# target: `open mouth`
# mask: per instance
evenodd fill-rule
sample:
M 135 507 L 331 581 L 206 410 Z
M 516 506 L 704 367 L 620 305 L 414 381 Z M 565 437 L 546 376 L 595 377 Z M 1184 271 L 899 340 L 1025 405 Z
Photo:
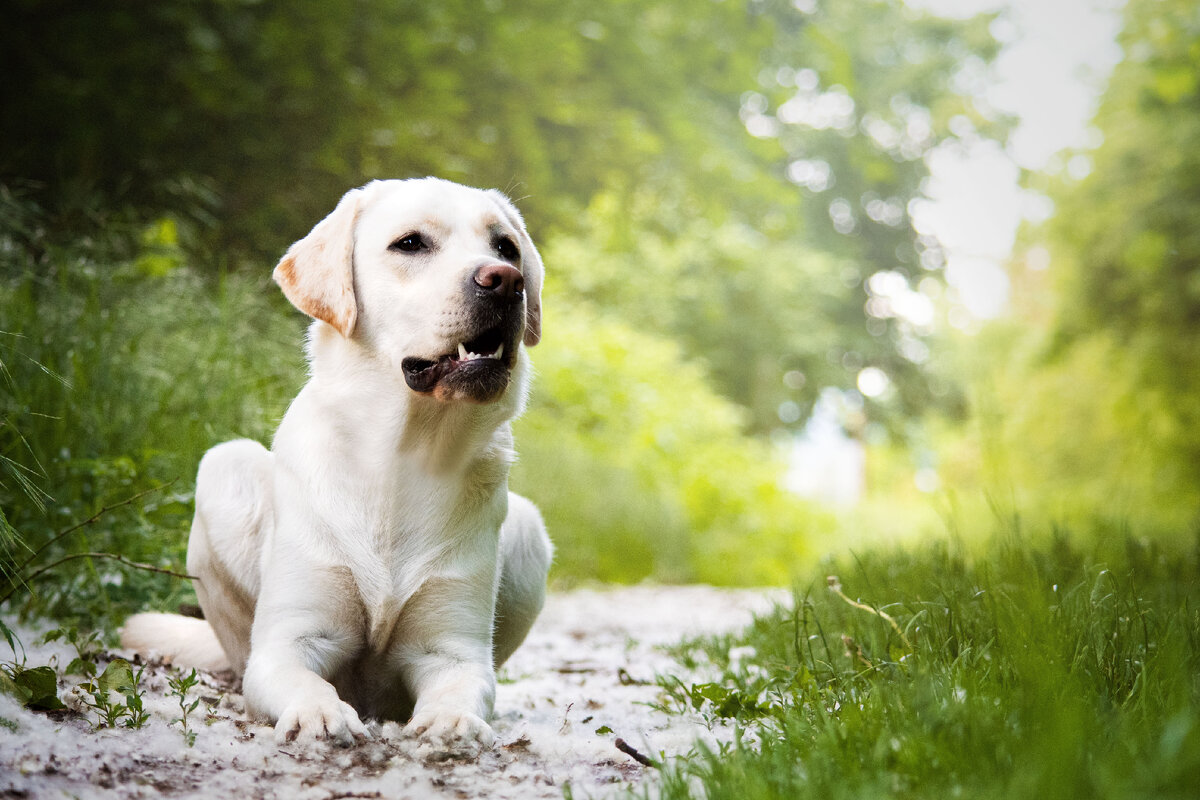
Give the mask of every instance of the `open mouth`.
M 407 385 L 414 391 L 421 393 L 432 393 L 439 399 L 452 399 L 459 396 L 485 403 L 497 396 L 507 387 L 510 369 L 513 363 L 516 343 L 510 340 L 506 325 L 499 325 L 488 329 L 472 339 L 459 343 L 455 352 L 446 354 L 434 360 L 411 357 L 402 359 L 401 366 Z

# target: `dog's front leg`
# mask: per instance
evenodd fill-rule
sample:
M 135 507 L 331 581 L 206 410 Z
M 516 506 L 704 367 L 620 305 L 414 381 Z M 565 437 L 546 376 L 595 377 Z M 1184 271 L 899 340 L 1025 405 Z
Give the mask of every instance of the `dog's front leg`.
M 432 578 L 405 605 L 391 655 L 414 702 L 413 715 L 404 732 L 457 748 L 490 747 L 495 737 L 486 720 L 492 713 L 496 686 L 492 650 L 492 618 L 494 607 L 494 571 L 481 570 L 476 577 Z
M 342 744 L 350 744 L 355 736 L 369 735 L 355 709 L 339 697 L 330 680 L 364 645 L 361 606 L 355 605 L 352 579 L 345 567 L 320 567 L 296 562 L 300 560 L 295 554 L 290 565 L 277 564 L 269 570 L 257 605 L 251 641 L 251 650 L 244 678 L 244 693 L 250 710 L 275 722 L 276 741 L 282 744 L 293 737 L 302 742 L 326 737 Z

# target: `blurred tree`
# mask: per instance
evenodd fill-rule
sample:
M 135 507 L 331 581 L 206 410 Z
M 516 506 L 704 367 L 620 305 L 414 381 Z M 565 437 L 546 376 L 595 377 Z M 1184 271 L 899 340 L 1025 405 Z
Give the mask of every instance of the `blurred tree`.
M 1047 231 L 1055 259 L 1060 297 L 1050 369 L 1074 372 L 1073 392 L 1098 395 L 1108 416 L 1087 415 L 1078 424 L 1112 426 L 1116 420 L 1141 458 L 1139 471 L 1156 483 L 1158 496 L 1200 500 L 1200 224 L 1200 11 L 1189 0 L 1129 0 L 1120 42 L 1126 56 L 1114 71 L 1094 122 L 1104 140 L 1093 152 L 1073 155 L 1070 173 L 1091 172 L 1079 180 L 1063 177 L 1052 193 L 1058 210 Z M 1077 367 L 1093 362 L 1096 352 L 1105 353 L 1105 365 L 1089 371 Z M 1115 484 L 1125 479 L 1096 465 Z
M 378 1 L 138 0 L 116 4 L 83 4 L 60 0 L 19 0 L 6 6 L 0 31 L 0 63 L 7 77 L 0 132 L 9 145 L 0 159 L 0 175 L 49 182 L 59 191 L 68 184 L 92 185 L 142 206 L 170 206 L 171 194 L 198 192 L 219 203 L 218 216 L 224 238 L 273 256 L 349 187 L 375 177 L 431 174 L 510 190 L 541 226 L 570 226 L 593 193 L 603 186 L 636 184 L 650 171 L 681 171 L 717 187 L 727 177 L 729 152 L 710 158 L 707 171 L 693 168 L 704 153 L 730 141 L 740 126 L 728 109 L 754 67 L 765 38 L 755 39 L 756 19 L 734 4 L 708 4 L 701 14 L 681 14 L 666 0 L 601 4 L 539 0 Z
M 880 369 L 889 381 L 871 415 L 899 425 L 933 404 L 960 414 L 963 401 L 929 371 L 930 348 L 923 342 L 937 327 L 930 285 L 940 285 L 943 257 L 936 240 L 915 230 L 910 210 L 930 172 L 925 157 L 936 147 L 965 138 L 1007 135 L 1008 120 L 978 109 L 972 99 L 986 85 L 987 66 L 999 47 L 989 32 L 990 16 L 955 22 L 923 14 L 893 0 L 858 3 L 761 2 L 751 6 L 767 26 L 770 38 L 758 55 L 755 79 L 738 98 L 739 117 L 754 146 L 734 141 L 726 151 L 754 156 L 736 163 L 731 184 L 720 188 L 721 213 L 702 213 L 713 190 L 660 180 L 595 196 L 586 216 L 590 229 L 561 245 L 553 260 L 564 265 L 587 264 L 587 274 L 568 273 L 576 288 L 602 305 L 627 309 L 627 318 L 683 342 L 688 355 L 706 360 L 722 392 L 751 409 L 756 431 L 803 424 L 822 387 L 854 388 L 864 367 Z
M 561 297 L 547 307 L 547 323 L 557 334 L 543 343 L 536 354 L 537 382 L 529 412 L 515 424 L 522 455 L 512 474 L 512 487 L 535 500 L 554 534 L 556 570 L 568 579 L 700 581 L 721 584 L 779 584 L 791 579 L 812 554 L 813 541 L 827 540 L 833 530 L 833 517 L 800 500 L 781 486 L 778 453 L 765 443 L 743 436 L 745 410 L 714 393 L 703 368 L 685 358 L 677 345 L 595 312 L 588 304 Z
M 1200 19 L 1195 4 L 1184 0 L 1129 0 L 1119 41 L 1125 55 L 1112 74 L 1093 122 L 1101 142 L 1089 151 L 1062 154 L 1049 172 L 1028 175 L 1028 183 L 1053 197 L 1056 213 L 1045 225 L 1022 232 L 1023 249 L 1011 266 L 1014 316 L 993 323 L 979 336 L 949 342 L 960 370 L 974 386 L 973 402 L 980 449 L 971 468 L 944 473 L 955 488 L 986 492 L 1016 509 L 1049 512 L 1057 518 L 1106 518 L 1142 534 L 1179 537 L 1195 530 L 1200 512 L 1200 237 L 1195 221 L 1200 215 Z
M 879 368 L 890 380 L 889 406 L 873 403 L 873 416 L 898 424 L 932 405 L 961 412 L 959 400 L 929 378 L 926 368 L 932 353 L 924 341 L 936 328 L 930 285 L 920 286 L 926 276 L 940 282 L 944 258 L 936 238 L 918 233 L 910 213 L 930 172 L 925 156 L 941 145 L 980 136 L 1003 138 L 1009 121 L 978 103 L 988 83 L 988 67 L 999 46 L 989 31 L 994 14 L 953 21 L 918 12 L 903 3 L 885 0 L 851 3 L 776 0 L 770 4 L 778 23 L 759 78 L 761 91 L 743 95 L 741 115 L 752 135 L 779 139 L 786 177 L 805 194 L 798 207 L 805 232 L 800 248 L 818 247 L 838 260 L 840 281 L 856 288 L 842 304 L 828 304 L 822 317 L 836 325 L 837 341 L 830 348 L 787 351 L 785 368 L 809 375 L 805 404 L 814 401 L 822 385 L 853 386 L 863 367 Z M 830 294 L 832 275 L 819 275 L 799 292 Z
M 863 367 L 879 368 L 891 379 L 894 411 L 909 414 L 934 400 L 922 368 L 933 315 L 916 283 L 941 268 L 936 242 L 915 232 L 907 210 L 927 174 L 926 153 L 958 135 L 1003 133 L 970 103 L 996 47 L 984 18 L 961 23 L 917 14 L 898 0 L 834 3 L 759 0 L 681 5 L 670 0 L 443 0 L 153 0 L 98 4 L 51 0 L 13 0 L 0 14 L 0 64 L 7 81 L 0 117 L 0 180 L 33 179 L 61 198 L 98 191 L 156 214 L 169 211 L 205 225 L 221 250 L 271 258 L 328 210 L 341 192 L 372 177 L 432 174 L 513 193 L 544 241 L 559 238 L 573 257 L 552 266 L 601 305 L 683 343 L 687 355 L 706 359 L 722 391 L 750 409 L 755 430 L 801 424 L 822 386 L 853 387 Z M 637 297 L 620 283 L 632 274 L 644 274 Z

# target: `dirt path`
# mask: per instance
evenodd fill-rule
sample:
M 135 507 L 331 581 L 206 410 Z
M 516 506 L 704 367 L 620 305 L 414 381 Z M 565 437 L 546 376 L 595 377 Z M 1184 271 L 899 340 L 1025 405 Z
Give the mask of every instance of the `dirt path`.
M 92 730 L 87 721 L 76 715 L 49 716 L 25 711 L 0 694 L 0 798 L 116 797 L 291 798 L 560 798 L 568 782 L 579 796 L 598 796 L 653 773 L 616 747 L 616 738 L 652 758 L 688 753 L 697 739 L 729 738 L 728 729 L 707 729 L 699 717 L 658 712 L 649 705 L 660 696 L 653 677 L 679 669 L 658 647 L 689 635 L 735 629 L 783 597 L 778 593 L 691 586 L 584 590 L 553 595 L 528 640 L 503 669 L 496 704 L 496 746 L 472 761 L 455 760 L 399 737 L 396 724 L 372 725 L 374 740 L 349 748 L 275 746 L 270 728 L 246 721 L 240 696 L 210 675 L 189 697 L 199 697 L 195 746 L 188 748 L 174 719 L 179 716 L 178 700 L 166 694 L 168 670 L 160 665 L 147 668 L 143 680 L 151 721 L 140 730 Z M 71 659 L 67 649 L 53 646 L 29 647 L 30 667 L 56 656 L 61 666 Z M 36 636 L 25 634 L 27 646 Z

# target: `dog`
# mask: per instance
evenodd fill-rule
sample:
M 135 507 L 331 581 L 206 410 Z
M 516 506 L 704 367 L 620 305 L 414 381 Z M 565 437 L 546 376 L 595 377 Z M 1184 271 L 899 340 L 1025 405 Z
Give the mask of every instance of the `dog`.
M 506 488 L 514 453 L 510 422 L 525 406 L 530 369 L 527 350 L 541 339 L 542 262 L 517 210 L 503 194 L 427 178 L 375 181 L 347 193 L 328 216 L 288 250 L 272 274 L 289 301 L 313 319 L 308 332 L 310 378 L 283 417 L 269 451 L 257 442 L 239 439 L 215 446 L 200 460 L 187 561 L 205 619 L 149 612 L 129 617 L 122 631 L 122 646 L 186 665 L 241 672 L 248 712 L 274 724 L 277 742 L 328 739 L 343 745 L 369 735 L 363 718 L 407 721 L 403 733 L 455 748 L 490 747 L 496 669 L 521 644 L 542 606 L 553 549 L 536 506 Z

